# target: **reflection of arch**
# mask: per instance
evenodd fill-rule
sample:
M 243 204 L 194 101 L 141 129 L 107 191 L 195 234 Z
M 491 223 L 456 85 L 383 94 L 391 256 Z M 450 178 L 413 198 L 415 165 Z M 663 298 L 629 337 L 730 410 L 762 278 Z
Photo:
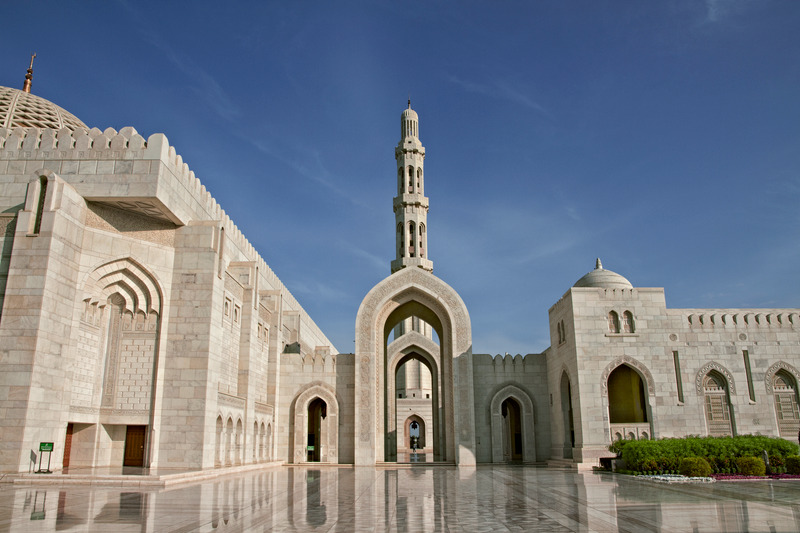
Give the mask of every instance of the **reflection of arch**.
M 321 382 L 312 382 L 307 385 L 297 396 L 292 405 L 291 417 L 294 424 L 290 446 L 293 451 L 292 462 L 297 463 L 307 462 L 307 441 L 308 415 L 309 407 L 314 400 L 319 399 L 325 402 L 325 416 L 321 423 L 322 442 L 320 444 L 319 462 L 338 463 L 338 426 L 339 404 L 337 400 L 335 390 L 328 384 Z
M 516 401 L 521 409 L 520 420 L 522 427 L 522 460 L 527 463 L 536 461 L 534 428 L 535 420 L 533 403 L 527 393 L 516 385 L 508 384 L 495 393 L 490 403 L 490 410 L 492 445 L 492 462 L 497 463 L 504 462 L 504 442 L 503 435 L 504 425 L 503 410 L 502 406 L 504 401 L 510 398 Z
M 356 320 L 355 395 L 355 464 L 370 465 L 386 458 L 387 443 L 394 438 L 387 427 L 387 371 L 385 358 L 389 334 L 395 325 L 406 318 L 414 316 L 429 324 L 436 332 L 440 341 L 440 363 L 442 428 L 441 439 L 443 445 L 441 460 L 464 464 L 475 464 L 475 432 L 473 398 L 471 351 L 471 329 L 468 311 L 459 295 L 446 283 L 421 268 L 408 267 L 396 272 L 373 287 L 361 303 Z M 452 386 L 456 377 L 460 386 L 456 389 Z

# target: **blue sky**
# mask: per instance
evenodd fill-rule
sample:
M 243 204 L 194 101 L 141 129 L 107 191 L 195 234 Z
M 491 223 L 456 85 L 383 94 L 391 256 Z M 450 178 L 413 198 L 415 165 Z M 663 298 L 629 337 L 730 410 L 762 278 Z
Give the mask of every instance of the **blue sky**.
M 605 267 L 624 275 L 637 287 L 665 287 L 669 307 L 800 307 L 800 2 L 789 0 L 664 1 L 658 2 L 593 1 L 573 2 L 203 2 L 16 2 L 4 5 L 0 85 L 21 87 L 31 51 L 37 51 L 32 91 L 71 111 L 92 127 L 134 127 L 144 136 L 161 131 L 341 352 L 353 350 L 355 314 L 365 293 L 388 274 L 394 251 L 392 198 L 395 193 L 394 148 L 400 137 L 400 116 L 409 94 L 420 117 L 420 138 L 426 149 L 429 249 L 435 273 L 460 292 L 471 313 L 475 353 L 537 353 L 549 346 L 547 309 L 601 257 Z

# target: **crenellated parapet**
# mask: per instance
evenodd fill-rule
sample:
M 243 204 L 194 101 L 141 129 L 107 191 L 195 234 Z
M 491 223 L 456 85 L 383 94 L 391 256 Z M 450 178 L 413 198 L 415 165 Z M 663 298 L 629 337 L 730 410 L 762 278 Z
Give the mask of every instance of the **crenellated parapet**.
M 235 261 L 253 261 L 257 267 L 260 287 L 281 290 L 284 308 L 300 312 L 303 329 L 312 335 L 312 345 L 327 343 L 327 339 L 259 253 L 190 168 L 164 134 L 156 133 L 145 139 L 132 127 L 124 127 L 118 131 L 112 128 L 71 129 L 19 128 L 0 129 L 0 162 L 7 161 L 6 172 L 27 183 L 43 168 L 53 171 L 88 199 L 118 207 L 132 197 L 138 202 L 148 204 L 149 212 L 161 213 L 161 218 L 182 226 L 192 223 L 211 223 L 223 228 L 230 258 Z
M 793 329 L 800 328 L 800 315 L 797 310 L 789 309 L 754 309 L 750 310 L 734 309 L 727 310 L 681 310 L 687 325 L 693 329 L 753 329 L 782 328 Z

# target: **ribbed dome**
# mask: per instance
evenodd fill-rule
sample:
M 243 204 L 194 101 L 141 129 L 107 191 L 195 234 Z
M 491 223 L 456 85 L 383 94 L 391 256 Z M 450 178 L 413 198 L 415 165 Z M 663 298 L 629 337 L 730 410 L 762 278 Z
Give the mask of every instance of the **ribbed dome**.
M 407 119 L 418 120 L 418 114 L 412 109 L 411 108 L 409 103 L 409 107 L 403 111 L 401 117 L 403 120 Z
M 600 259 L 598 257 L 595 269 L 586 274 L 575 283 L 573 287 L 587 287 L 610 288 L 633 288 L 632 284 L 623 276 L 612 271 L 603 269 Z
M 65 127 L 71 130 L 82 129 L 89 129 L 84 123 L 72 114 L 49 101 L 38 96 L 16 89 L 0 86 L 0 129 L 11 129 L 17 127 L 30 127 L 60 129 Z

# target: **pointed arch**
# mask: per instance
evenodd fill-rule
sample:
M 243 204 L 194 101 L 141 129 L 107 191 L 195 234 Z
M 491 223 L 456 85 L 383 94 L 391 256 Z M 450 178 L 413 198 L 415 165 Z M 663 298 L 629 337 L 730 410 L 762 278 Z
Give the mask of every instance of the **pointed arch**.
M 389 436 L 385 421 L 387 405 L 386 390 L 386 360 L 387 340 L 393 326 L 408 317 L 415 316 L 427 323 L 436 331 L 440 341 L 440 374 L 442 381 L 441 413 L 444 431 L 442 437 L 443 447 L 441 459 L 462 464 L 475 464 L 474 409 L 472 379 L 471 348 L 471 327 L 467 309 L 457 292 L 434 275 L 420 268 L 403 268 L 374 286 L 362 301 L 356 318 L 355 403 L 355 464 L 360 465 L 371 465 L 384 459 Z M 456 390 L 453 385 L 457 377 L 459 386 Z
M 291 462 L 296 463 L 306 463 L 308 417 L 309 407 L 311 403 L 318 399 L 325 402 L 325 414 L 321 429 L 322 439 L 319 452 L 319 462 L 338 463 L 338 443 L 339 405 L 335 389 L 328 384 L 320 381 L 316 381 L 306 385 L 297 395 L 291 405 L 291 416 L 294 426 L 291 434 L 292 440 L 289 447 L 292 451 Z
M 504 429 L 503 402 L 509 399 L 515 400 L 521 409 L 521 435 L 522 461 L 527 462 L 536 462 L 535 430 L 535 414 L 533 402 L 528 394 L 516 384 L 509 383 L 504 385 L 493 395 L 489 405 L 491 428 L 492 448 L 492 462 L 501 463 L 505 461 L 503 433 Z

